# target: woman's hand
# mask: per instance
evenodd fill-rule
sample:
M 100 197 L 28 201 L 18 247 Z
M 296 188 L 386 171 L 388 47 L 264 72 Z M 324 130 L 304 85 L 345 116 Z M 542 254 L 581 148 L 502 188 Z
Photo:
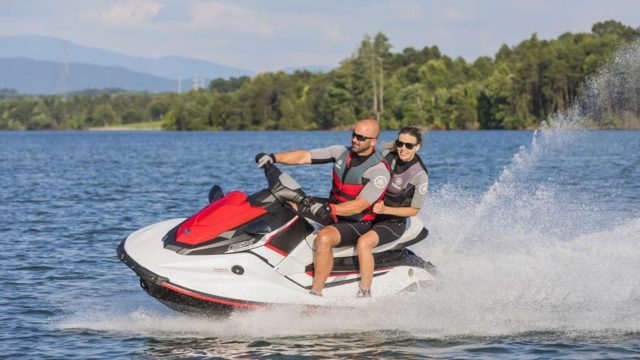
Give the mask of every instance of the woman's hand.
M 385 205 L 384 205 L 383 201 L 380 201 L 375 204 L 374 203 L 373 211 L 374 213 L 379 214 L 384 214 L 386 209 Z

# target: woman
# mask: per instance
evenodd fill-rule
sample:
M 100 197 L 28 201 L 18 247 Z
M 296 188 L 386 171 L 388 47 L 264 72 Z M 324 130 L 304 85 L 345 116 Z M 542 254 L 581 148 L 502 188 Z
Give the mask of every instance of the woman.
M 416 216 L 425 200 L 428 187 L 428 172 L 417 153 L 423 140 L 419 128 L 406 126 L 399 131 L 397 140 L 388 147 L 390 151 L 385 152 L 385 158 L 390 167 L 391 177 L 383 201 L 376 203 L 372 211 L 377 214 L 373 227 L 367 232 L 358 238 L 357 247 L 361 278 L 357 297 L 371 297 L 370 291 L 374 268 L 373 248 L 396 240 L 404 233 L 407 217 Z

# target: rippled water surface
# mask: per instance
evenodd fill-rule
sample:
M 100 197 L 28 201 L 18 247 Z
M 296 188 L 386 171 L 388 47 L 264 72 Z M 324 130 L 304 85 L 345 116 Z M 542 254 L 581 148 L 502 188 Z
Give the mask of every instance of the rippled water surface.
M 408 358 L 424 357 L 445 358 L 640 358 L 640 132 L 547 131 L 541 132 L 429 132 L 420 153 L 430 170 L 430 194 L 421 214 L 432 234 L 411 249 L 440 268 L 439 280 L 418 296 L 381 301 L 355 311 L 328 310 L 313 314 L 292 307 L 237 314 L 227 319 L 194 318 L 170 311 L 143 292 L 135 275 L 115 257 L 116 246 L 130 231 L 164 219 L 187 216 L 204 206 L 210 186 L 218 183 L 226 190 L 257 191 L 266 185 L 252 158 L 257 152 L 347 144 L 348 132 L 238 132 L 210 133 L 128 132 L 0 132 L 0 270 L 0 358 L 82 358 L 267 357 L 276 356 Z M 327 194 L 330 184 L 329 165 L 285 167 L 311 194 Z M 396 133 L 384 132 L 382 140 L 391 141 Z

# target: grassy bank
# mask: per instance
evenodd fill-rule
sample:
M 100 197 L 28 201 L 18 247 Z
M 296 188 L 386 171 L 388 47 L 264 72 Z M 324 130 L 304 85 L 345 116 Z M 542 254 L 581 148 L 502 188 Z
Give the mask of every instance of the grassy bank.
M 150 122 L 144 122 L 118 125 L 101 127 L 94 127 L 88 129 L 91 131 L 124 131 L 141 130 L 145 130 L 156 131 L 161 129 L 162 121 L 152 121 Z

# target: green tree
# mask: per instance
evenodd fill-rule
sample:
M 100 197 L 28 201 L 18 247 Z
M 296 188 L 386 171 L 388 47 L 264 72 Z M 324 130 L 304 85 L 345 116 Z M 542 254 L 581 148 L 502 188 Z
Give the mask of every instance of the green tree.
M 27 123 L 27 129 L 31 130 L 38 129 L 52 129 L 54 125 L 51 114 L 48 108 L 42 99 L 38 99 L 35 105 L 32 110 Z
M 157 121 L 162 120 L 167 113 L 171 107 L 173 100 L 174 102 L 173 96 L 161 95 L 154 98 L 147 106 L 147 111 L 149 116 L 152 120 Z
M 512 101 L 513 85 L 513 81 L 514 75 L 512 75 L 506 65 L 500 65 L 485 82 L 484 89 L 479 97 L 478 105 L 479 109 L 479 121 L 482 128 L 489 129 L 503 129 L 512 125 L 516 119 L 514 112 L 514 106 Z
M 447 128 L 452 129 L 475 129 L 479 127 L 477 110 L 479 93 L 478 89 L 478 85 L 474 83 L 455 85 L 451 90 L 447 102 L 447 106 L 450 110 L 447 124 Z
M 610 34 L 625 41 L 632 41 L 640 35 L 640 29 L 634 29 L 619 22 L 612 20 L 607 20 L 609 21 L 600 22 L 593 25 L 592 29 L 592 33 L 599 36 Z
M 104 126 L 116 124 L 120 124 L 120 119 L 115 111 L 110 104 L 99 104 L 95 109 L 92 116 L 92 125 L 97 126 Z
M 354 67 L 351 60 L 345 60 L 340 67 L 329 73 L 330 80 L 324 87 L 323 91 L 320 92 L 315 111 L 319 128 L 326 129 L 352 124 L 356 121 L 355 99 L 353 93 L 353 71 Z
M 228 93 L 235 91 L 239 89 L 243 86 L 251 81 L 251 78 L 247 76 L 242 76 L 240 77 L 232 77 L 227 80 L 221 78 L 217 78 L 211 81 L 208 88 L 212 92 Z
M 426 95 L 423 87 L 419 84 L 414 84 L 404 88 L 400 91 L 398 107 L 396 111 L 396 117 L 402 126 L 413 125 L 417 125 L 426 126 L 428 123 L 428 115 L 426 105 Z

